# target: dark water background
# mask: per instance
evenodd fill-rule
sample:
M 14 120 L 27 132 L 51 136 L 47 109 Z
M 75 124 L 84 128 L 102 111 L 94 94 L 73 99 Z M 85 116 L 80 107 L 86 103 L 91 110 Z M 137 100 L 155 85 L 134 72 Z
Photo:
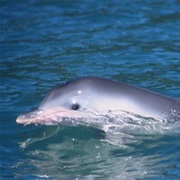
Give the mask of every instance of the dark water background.
M 120 179 L 180 179 L 180 132 L 179 127 L 174 134 L 173 129 L 167 133 L 153 133 L 146 135 L 137 136 L 137 141 L 128 143 L 128 139 L 119 146 L 106 141 L 106 132 L 93 128 L 81 126 L 77 127 L 57 126 L 23 126 L 16 124 L 15 120 L 18 115 L 36 108 L 50 88 L 59 83 L 81 76 L 93 75 L 130 83 L 174 97 L 180 97 L 180 0 L 157 0 L 147 1 L 137 0 L 133 1 L 103 0 L 62 0 L 58 1 L 52 0 L 28 0 L 24 1 L 18 0 L 6 1 L 0 0 L 0 68 L 1 72 L 0 97 L 0 178 L 5 179 Z M 119 135 L 113 134 L 116 140 L 120 139 Z

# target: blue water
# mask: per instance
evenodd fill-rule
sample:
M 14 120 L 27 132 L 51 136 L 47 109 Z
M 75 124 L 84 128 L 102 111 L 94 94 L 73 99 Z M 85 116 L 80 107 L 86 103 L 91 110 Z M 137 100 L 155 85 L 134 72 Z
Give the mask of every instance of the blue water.
M 127 125 L 120 133 L 114 128 L 108 136 L 104 130 L 85 126 L 71 127 L 63 125 L 53 126 L 45 126 L 37 125 L 24 126 L 16 124 L 16 117 L 20 114 L 36 109 L 49 89 L 55 85 L 77 77 L 90 75 L 103 77 L 132 84 L 174 97 L 180 97 L 180 17 L 180 2 L 176 0 L 143 1 L 139 0 L 131 1 L 105 0 L 101 1 L 97 0 L 65 0 L 57 1 L 43 0 L 9 1 L 1 0 L 0 5 L 0 68 L 1 72 L 0 97 L 0 179 L 74 179 L 78 180 L 85 179 L 163 179 L 180 179 L 180 123 L 169 125 L 161 123 L 152 124 L 149 130 L 130 133 Z M 139 128 L 143 128 L 142 124 Z

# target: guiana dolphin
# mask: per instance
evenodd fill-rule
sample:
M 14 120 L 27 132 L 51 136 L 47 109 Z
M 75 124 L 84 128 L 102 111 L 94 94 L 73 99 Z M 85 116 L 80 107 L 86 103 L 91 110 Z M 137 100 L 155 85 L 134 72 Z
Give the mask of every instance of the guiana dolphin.
M 83 77 L 78 79 L 70 81 L 62 85 L 60 85 L 51 89 L 40 105 L 37 110 L 26 114 L 21 115 L 17 118 L 16 122 L 20 124 L 54 124 L 67 123 L 69 122 L 74 123 L 80 119 L 83 121 L 91 121 L 91 119 L 96 119 L 98 122 L 98 118 L 111 117 L 112 115 L 117 116 L 123 114 L 130 114 L 137 115 L 141 117 L 149 118 L 153 118 L 162 121 L 168 119 L 172 119 L 176 121 L 180 120 L 180 101 L 176 99 L 147 90 L 131 85 L 97 77 Z

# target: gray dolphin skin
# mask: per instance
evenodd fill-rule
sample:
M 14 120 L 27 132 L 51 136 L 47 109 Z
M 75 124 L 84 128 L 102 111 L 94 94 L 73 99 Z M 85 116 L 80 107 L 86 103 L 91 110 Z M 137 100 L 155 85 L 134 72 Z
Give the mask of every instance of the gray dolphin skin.
M 179 121 L 180 119 L 180 101 L 174 98 L 169 97 L 147 90 L 131 85 L 125 83 L 121 83 L 102 78 L 96 77 L 84 77 L 70 81 L 65 84 L 58 86 L 49 91 L 49 92 L 40 105 L 37 110 L 26 114 L 21 115 L 17 118 L 16 122 L 20 124 L 47 124 L 55 124 L 66 123 L 71 122 L 72 123 L 79 119 L 83 120 L 92 119 L 96 119 L 98 122 L 98 118 L 108 117 L 110 113 L 116 117 L 122 114 L 133 114 L 141 116 L 147 118 L 153 118 L 159 120 L 163 120 L 169 118 Z

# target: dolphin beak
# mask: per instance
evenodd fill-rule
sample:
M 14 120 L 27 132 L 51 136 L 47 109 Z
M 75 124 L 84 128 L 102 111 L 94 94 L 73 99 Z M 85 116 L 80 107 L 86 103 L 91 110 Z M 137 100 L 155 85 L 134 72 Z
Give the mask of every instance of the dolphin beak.
M 37 110 L 24 114 L 17 117 L 16 122 L 20 124 L 27 124 L 36 123 L 36 119 L 37 119 L 43 114 L 43 110 L 41 110 L 37 109 Z
M 54 109 L 38 109 L 34 111 L 18 116 L 16 120 L 17 123 L 26 125 L 31 124 L 37 124 L 54 125 L 60 123 L 63 121 L 67 122 L 76 117 L 76 114 L 72 113 L 75 111 L 68 111 L 67 109 L 61 108 L 58 108 Z

